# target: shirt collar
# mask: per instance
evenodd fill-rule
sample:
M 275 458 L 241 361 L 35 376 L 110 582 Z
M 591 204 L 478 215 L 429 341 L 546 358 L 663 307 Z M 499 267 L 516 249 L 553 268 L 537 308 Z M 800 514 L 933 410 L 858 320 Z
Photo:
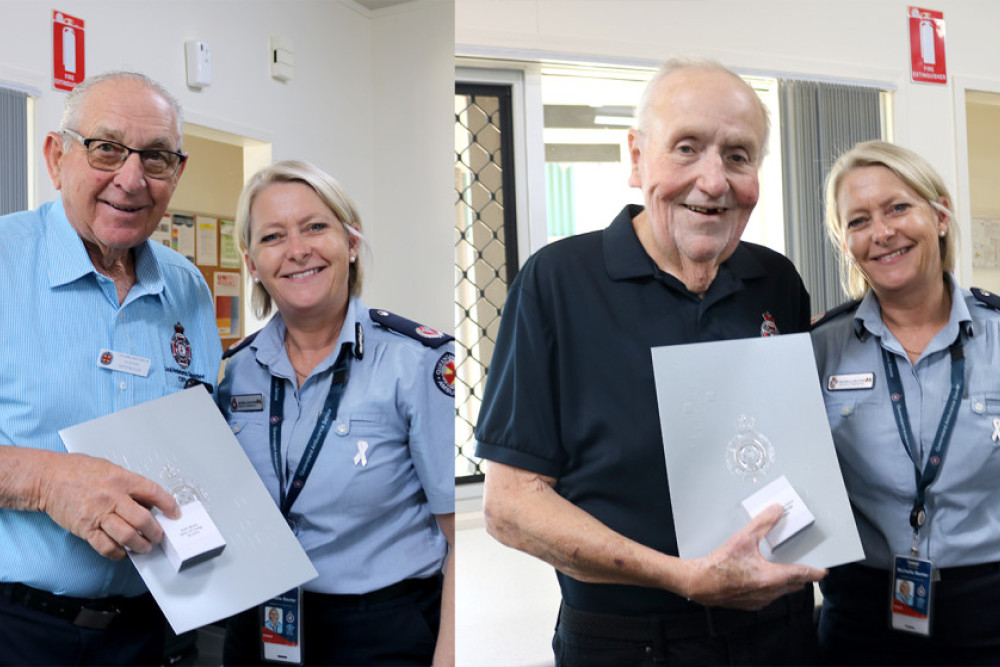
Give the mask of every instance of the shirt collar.
M 268 367 L 274 375 L 294 379 L 295 373 L 288 358 L 285 342 L 286 326 L 280 313 L 276 312 L 250 345 L 258 362 Z M 360 315 L 366 312 L 363 304 L 358 297 L 350 297 L 344 322 L 340 332 L 335 350 L 336 354 L 332 354 L 317 366 L 317 371 L 325 371 L 328 367 L 332 367 L 341 349 L 347 344 L 351 352 L 355 352 L 357 346 L 363 346 L 363 340 L 358 339 L 364 335 L 358 332 L 360 325 Z
M 631 204 L 624 207 L 609 226 L 604 231 L 604 258 L 609 277 L 613 280 L 624 280 L 643 277 L 655 277 L 660 271 L 639 240 L 632 223 L 633 218 L 640 214 L 645 208 L 640 205 Z M 718 274 L 709 289 L 720 287 L 732 288 L 734 283 L 762 276 L 766 272 L 763 266 L 741 241 L 731 256 L 720 265 Z
M 44 219 L 46 242 L 47 246 L 49 287 L 53 288 L 69 284 L 89 274 L 98 274 L 77 231 L 68 220 L 61 196 L 52 205 Z M 158 264 L 148 240 L 133 250 L 136 283 L 129 295 L 130 299 L 147 294 L 157 294 L 163 291 L 164 285 Z
M 942 330 L 936 334 L 927 351 L 935 351 L 930 347 L 949 346 L 958 337 L 960 330 L 967 338 L 974 334 L 971 314 L 960 288 L 952 275 L 945 273 L 944 277 L 951 292 L 951 309 L 948 322 Z M 881 338 L 885 335 L 887 328 L 882 319 L 880 305 L 873 291 L 869 288 L 855 313 L 854 324 L 855 335 L 862 340 L 869 334 Z

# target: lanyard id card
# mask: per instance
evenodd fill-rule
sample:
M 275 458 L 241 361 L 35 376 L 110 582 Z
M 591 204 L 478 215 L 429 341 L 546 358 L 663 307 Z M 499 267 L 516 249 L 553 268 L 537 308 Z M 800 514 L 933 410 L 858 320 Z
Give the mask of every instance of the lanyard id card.
M 926 636 L 930 635 L 931 620 L 932 584 L 933 565 L 931 561 L 907 556 L 895 556 L 893 560 L 891 602 L 891 625 L 893 629 Z
M 263 660 L 294 664 L 302 664 L 302 592 L 299 587 L 265 602 L 259 606 L 260 616 L 261 647 L 260 654 Z

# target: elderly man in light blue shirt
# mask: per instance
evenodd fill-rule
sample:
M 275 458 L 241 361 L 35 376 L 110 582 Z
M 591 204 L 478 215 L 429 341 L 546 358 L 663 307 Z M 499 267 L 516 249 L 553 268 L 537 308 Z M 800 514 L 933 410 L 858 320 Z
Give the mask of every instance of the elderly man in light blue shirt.
M 178 391 L 195 382 L 216 383 L 221 352 L 210 292 L 198 269 L 178 253 L 147 240 L 165 212 L 184 167 L 179 106 L 167 92 L 141 74 L 113 73 L 87 80 L 68 96 L 60 131 L 48 133 L 43 147 L 49 174 L 62 197 L 37 209 L 0 217 L 0 335 L 5 349 L 0 358 L 0 664 L 158 663 L 163 657 L 163 619 L 125 553 L 147 553 L 163 536 L 150 508 L 176 515 L 176 502 L 156 483 L 100 459 L 65 452 L 58 430 Z

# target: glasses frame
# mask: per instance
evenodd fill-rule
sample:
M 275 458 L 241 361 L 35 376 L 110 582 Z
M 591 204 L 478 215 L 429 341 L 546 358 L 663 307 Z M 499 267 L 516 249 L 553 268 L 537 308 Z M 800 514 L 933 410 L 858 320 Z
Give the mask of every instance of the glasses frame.
M 82 144 L 85 149 L 88 163 L 92 168 L 111 173 L 119 171 L 133 153 L 138 154 L 140 158 L 140 162 L 145 176 L 157 180 L 168 180 L 173 177 L 188 158 L 187 154 L 165 149 L 137 149 L 113 140 L 100 138 L 88 138 L 72 129 L 61 130 L 61 134 L 68 136 Z M 124 149 L 126 153 L 117 167 L 111 168 L 94 163 L 91 159 L 90 145 L 94 142 L 112 144 Z M 148 173 L 143 158 L 150 153 L 172 154 L 178 158 L 178 162 L 170 173 L 158 176 Z

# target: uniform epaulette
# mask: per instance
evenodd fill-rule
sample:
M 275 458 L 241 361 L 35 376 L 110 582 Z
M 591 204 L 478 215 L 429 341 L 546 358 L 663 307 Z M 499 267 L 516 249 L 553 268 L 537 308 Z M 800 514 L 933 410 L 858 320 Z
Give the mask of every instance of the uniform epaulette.
M 815 329 L 838 316 L 842 314 L 856 309 L 860 304 L 861 300 L 852 300 L 841 304 L 826 312 L 818 314 L 811 319 L 811 329 Z
M 438 348 L 454 339 L 454 337 L 417 323 L 382 309 L 370 309 L 369 314 L 372 320 L 380 326 L 411 338 L 430 348 Z
M 974 287 L 969 290 L 978 301 L 995 310 L 1000 310 L 1000 296 L 990 291 Z
M 229 347 L 223 354 L 222 359 L 225 360 L 231 357 L 251 343 L 260 331 L 258 331 L 251 334 Z

